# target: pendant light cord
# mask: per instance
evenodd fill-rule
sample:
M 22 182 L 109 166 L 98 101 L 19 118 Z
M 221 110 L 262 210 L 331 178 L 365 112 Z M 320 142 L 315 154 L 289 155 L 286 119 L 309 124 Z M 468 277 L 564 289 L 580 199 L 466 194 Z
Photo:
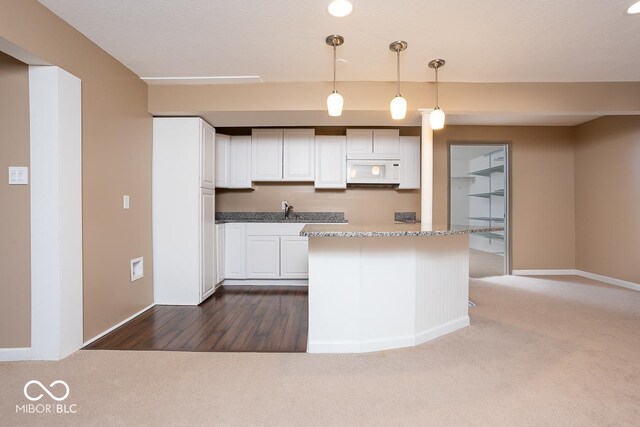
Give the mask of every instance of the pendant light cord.
M 397 50 L 397 95 L 395 96 L 401 96 L 400 93 L 400 50 Z
M 435 68 L 436 86 L 436 107 L 438 110 L 439 106 L 439 91 L 438 72 L 438 67 Z
M 336 93 L 336 45 L 334 42 L 333 47 L 333 93 Z

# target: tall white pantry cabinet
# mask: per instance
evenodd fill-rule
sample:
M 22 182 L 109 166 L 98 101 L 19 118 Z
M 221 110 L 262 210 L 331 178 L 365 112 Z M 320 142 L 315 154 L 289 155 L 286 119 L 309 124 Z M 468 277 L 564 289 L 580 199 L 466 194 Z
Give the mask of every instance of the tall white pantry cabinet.
M 200 118 L 153 118 L 153 131 L 152 197 L 154 298 L 156 304 L 173 304 L 196 305 L 200 303 L 214 292 L 216 283 L 215 204 L 215 129 Z

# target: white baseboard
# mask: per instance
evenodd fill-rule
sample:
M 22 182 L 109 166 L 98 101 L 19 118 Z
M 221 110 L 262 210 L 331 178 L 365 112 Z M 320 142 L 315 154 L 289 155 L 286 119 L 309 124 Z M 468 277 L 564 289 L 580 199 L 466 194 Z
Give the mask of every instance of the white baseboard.
M 577 275 L 583 277 L 613 285 L 637 291 L 640 291 L 640 284 L 635 283 L 614 278 L 583 271 L 577 270 Z
M 434 339 L 453 332 L 459 329 L 466 327 L 470 325 L 470 319 L 468 315 L 464 316 L 446 323 L 424 331 L 417 334 L 415 339 L 416 341 L 416 345 L 421 344 Z
M 223 286 L 308 286 L 308 279 L 225 279 L 222 283 Z
M 22 361 L 31 360 L 31 347 L 27 348 L 0 348 L 0 362 L 11 361 Z
M 83 347 L 88 345 L 109 333 L 141 314 L 157 304 L 153 303 L 120 322 L 108 329 L 92 338 L 86 341 L 83 345 Z
M 380 351 L 411 347 L 422 344 L 426 342 L 450 333 L 470 325 L 470 320 L 468 316 L 464 316 L 425 331 L 420 332 L 415 335 L 410 335 L 371 340 L 357 341 L 340 341 L 336 342 L 322 341 L 318 341 L 308 342 L 307 352 L 312 353 L 362 353 Z
M 578 275 L 577 270 L 573 269 L 537 269 L 535 270 L 513 270 L 511 275 L 522 276 L 537 276 L 558 275 Z
M 557 270 L 513 270 L 512 274 L 522 276 L 535 276 L 558 275 L 574 275 L 606 283 L 612 285 L 638 291 L 640 291 L 640 284 L 635 283 L 597 274 L 575 269 L 559 269 Z

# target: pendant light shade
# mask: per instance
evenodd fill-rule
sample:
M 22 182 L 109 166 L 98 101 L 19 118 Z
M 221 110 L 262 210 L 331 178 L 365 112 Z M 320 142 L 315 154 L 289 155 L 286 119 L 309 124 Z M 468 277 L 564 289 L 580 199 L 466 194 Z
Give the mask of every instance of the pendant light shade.
M 392 119 L 396 120 L 400 120 L 406 117 L 407 106 L 407 102 L 402 96 L 398 95 L 392 99 L 390 104 L 390 108 Z
M 327 99 L 327 108 L 329 116 L 337 117 L 342 115 L 344 100 L 342 96 L 336 91 L 336 47 L 342 45 L 344 42 L 344 38 L 339 35 L 331 35 L 326 38 L 326 44 L 333 47 L 333 90 Z
M 390 103 L 390 109 L 393 120 L 400 120 L 406 118 L 407 102 L 400 94 L 400 52 L 407 48 L 407 42 L 403 41 L 395 41 L 388 46 L 390 50 L 396 53 L 397 57 L 397 86 L 396 95 Z
M 438 107 L 436 107 L 430 114 L 429 118 L 431 127 L 434 130 L 439 130 L 443 128 L 445 123 L 445 113 Z
M 439 107 L 439 88 L 438 73 L 438 69 L 445 65 L 445 60 L 441 59 L 435 59 L 430 61 L 428 65 L 431 68 L 435 69 L 436 101 L 436 106 L 434 110 L 430 113 L 430 125 L 433 130 L 439 130 L 443 128 L 445 124 L 445 114 Z
M 336 117 L 341 116 L 344 102 L 342 95 L 337 92 L 332 92 L 327 98 L 327 109 L 330 116 Z

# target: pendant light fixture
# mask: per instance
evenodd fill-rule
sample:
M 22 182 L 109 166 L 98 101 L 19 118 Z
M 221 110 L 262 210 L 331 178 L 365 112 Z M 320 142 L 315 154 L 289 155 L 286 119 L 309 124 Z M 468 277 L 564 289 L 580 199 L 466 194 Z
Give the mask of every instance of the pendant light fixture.
M 390 104 L 390 108 L 392 119 L 396 120 L 400 120 L 405 118 L 407 109 L 407 101 L 401 96 L 400 91 L 400 52 L 405 50 L 408 47 L 407 42 L 403 41 L 395 41 L 389 45 L 389 49 L 397 54 L 397 87 L 396 96 L 392 100 Z
M 443 128 L 445 124 L 445 114 L 439 107 L 439 88 L 438 73 L 438 69 L 445 65 L 445 60 L 441 59 L 434 59 L 428 63 L 428 67 L 435 69 L 436 98 L 436 106 L 434 110 L 430 113 L 430 122 L 432 130 L 438 130 Z
M 344 102 L 343 97 L 336 91 L 336 47 L 342 45 L 344 42 L 344 38 L 339 35 L 331 35 L 326 38 L 326 42 L 328 45 L 333 47 L 333 90 L 327 99 L 327 105 L 328 115 L 336 117 L 341 116 Z

